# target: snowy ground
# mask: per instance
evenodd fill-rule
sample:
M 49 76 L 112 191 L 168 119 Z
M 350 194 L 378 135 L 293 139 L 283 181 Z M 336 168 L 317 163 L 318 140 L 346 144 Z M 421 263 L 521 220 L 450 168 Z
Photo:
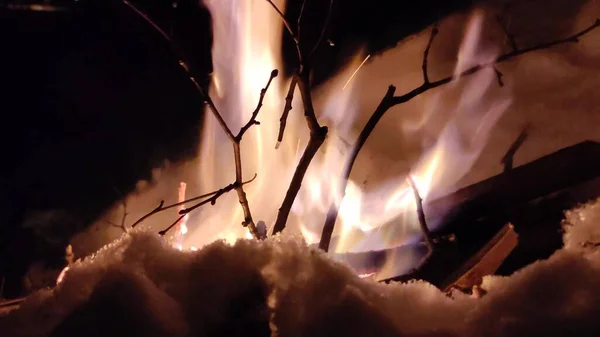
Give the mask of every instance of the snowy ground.
M 181 252 L 172 248 L 157 235 L 146 232 L 135 232 L 102 249 L 92 257 L 75 264 L 58 287 L 31 295 L 19 310 L 0 320 L 1 336 L 269 336 L 272 330 L 279 336 L 578 336 L 598 336 L 600 332 L 600 250 L 593 245 L 600 240 L 600 200 L 566 213 L 564 247 L 546 261 L 539 261 L 508 277 L 486 277 L 482 285 L 488 294 L 479 299 L 456 293 L 453 300 L 426 282 L 384 285 L 357 278 L 346 266 L 334 263 L 318 251 L 307 248 L 301 241 L 293 238 L 272 238 L 264 242 L 242 240 L 232 246 L 217 241 L 196 252 Z

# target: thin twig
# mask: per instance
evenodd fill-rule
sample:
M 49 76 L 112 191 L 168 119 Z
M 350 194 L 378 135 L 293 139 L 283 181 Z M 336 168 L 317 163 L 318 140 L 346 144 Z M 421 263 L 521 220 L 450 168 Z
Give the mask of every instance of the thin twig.
M 288 20 L 286 18 L 284 14 L 277 6 L 272 0 L 266 0 L 273 8 L 277 13 L 280 17 L 290 35 L 296 42 L 298 41 L 298 37 L 296 33 L 294 31 Z
M 301 38 L 301 23 L 303 18 L 307 0 L 302 0 L 302 2 L 299 15 L 298 16 L 296 30 L 297 28 L 297 36 L 299 42 Z
M 245 133 L 251 126 L 261 124 L 256 119 L 260 110 L 263 105 L 264 98 L 267 91 L 273 79 L 278 76 L 278 70 L 274 69 L 271 73 L 268 81 L 265 87 L 261 91 L 259 99 L 257 106 L 253 112 L 249 121 L 242 127 L 238 133 L 235 138 L 239 143 Z
M 368 138 L 378 123 L 387 111 L 392 107 L 409 101 L 415 97 L 428 91 L 446 84 L 458 78 L 476 73 L 481 70 L 486 68 L 493 67 L 498 63 L 510 60 L 516 57 L 527 53 L 545 49 L 558 45 L 570 43 L 577 43 L 580 38 L 600 26 L 600 19 L 597 19 L 593 24 L 577 33 L 565 38 L 549 42 L 536 45 L 528 48 L 518 49 L 497 57 L 494 61 L 474 66 L 464 71 L 457 76 L 449 76 L 440 80 L 432 82 L 425 82 L 420 86 L 402 95 L 398 96 L 394 95 L 396 89 L 392 84 L 388 89 L 378 106 L 359 135 L 351 151 L 345 164 L 338 192 L 342 199 L 343 199 L 351 171 L 357 156 Z M 319 247 L 327 252 L 335 223 L 337 219 L 339 208 L 338 203 L 332 203 L 329 209 L 322 234 Z
M 285 227 L 294 201 L 301 187 L 305 175 L 311 162 L 318 150 L 325 140 L 328 130 L 327 126 L 321 126 L 318 122 L 315 113 L 309 86 L 308 73 L 302 71 L 298 76 L 298 86 L 303 101 L 304 109 L 304 114 L 310 133 L 309 141 L 297 166 L 277 216 L 273 230 L 273 235 L 281 232 Z M 308 70 L 305 67 L 304 71 Z
M 160 231 L 159 230 L 159 235 L 163 236 L 169 231 L 183 219 L 186 215 L 185 213 L 184 215 L 180 215 L 172 224 L 165 229 Z
M 297 80 L 296 76 L 292 76 L 292 77 L 287 95 L 285 99 L 285 105 L 280 120 L 280 124 L 277 141 L 276 149 L 278 149 L 283 139 L 289 113 L 291 111 L 294 93 L 297 85 Z
M 186 215 L 198 208 L 208 203 L 212 205 L 216 204 L 216 200 L 221 196 L 235 189 L 240 185 L 244 185 L 254 181 L 257 176 L 256 173 L 253 178 L 240 184 L 235 182 L 228 185 L 218 190 L 205 194 L 201 196 L 197 197 L 173 204 L 163 207 L 164 202 L 162 200 L 158 207 L 138 220 L 135 225 L 139 224 L 140 222 L 157 213 L 182 205 L 191 201 L 198 200 L 201 198 L 211 197 L 205 200 L 204 200 L 193 206 L 181 210 L 177 213 L 181 216 L 178 219 L 165 229 L 159 232 L 159 234 L 164 235 L 170 230 Z
M 360 151 L 379 120 L 389 108 L 389 102 L 394 96 L 396 88 L 395 86 L 389 86 L 388 91 L 373 114 L 363 129 L 354 145 L 352 146 L 346 162 L 344 168 L 340 181 L 339 188 L 337 192 L 340 197 L 343 198 L 353 165 Z M 329 208 L 319 244 L 319 248 L 327 252 L 329 247 L 335 224 L 337 220 L 340 204 L 333 202 Z
M 426 48 L 425 47 L 422 65 L 422 69 L 423 79 L 424 83 L 429 83 L 428 68 L 428 60 L 431 47 L 435 38 L 439 32 L 438 25 L 436 22 L 432 27 L 429 39 Z
M 431 236 L 431 233 L 427 225 L 425 216 L 421 197 L 418 188 L 410 175 L 405 179 L 411 188 L 413 192 L 415 201 L 417 208 L 417 212 L 419 224 L 426 244 L 431 253 L 434 249 L 434 245 L 433 240 Z
M 273 8 L 277 13 L 280 17 L 292 39 L 294 42 L 298 58 L 299 64 L 302 64 L 302 56 L 303 56 L 301 51 L 299 39 L 297 34 L 293 29 L 289 22 L 286 18 L 284 14 L 276 5 L 272 0 L 266 0 Z
M 166 33 L 148 16 L 126 0 L 123 2 L 132 9 L 156 29 L 170 45 L 180 58 L 179 64 L 186 73 L 193 84 L 202 97 L 223 130 L 232 143 L 236 170 L 236 181 L 234 187 L 238 193 L 239 201 L 244 213 L 244 220 L 242 224 L 247 227 L 254 236 L 259 239 L 261 238 L 252 219 L 247 198 L 243 188 L 243 180 L 241 160 L 240 145 L 241 140 L 245 132 L 253 125 L 260 124 L 255 120 L 262 106 L 264 96 L 274 77 L 278 76 L 278 70 L 273 70 L 266 86 L 261 92 L 259 101 L 256 108 L 247 124 L 242 127 L 237 135 L 233 134 L 212 100 L 195 78 L 192 73 L 188 63 L 185 60 L 184 54 Z M 271 0 L 267 0 L 275 9 L 281 17 L 294 38 L 293 32 L 283 14 Z M 136 225 L 154 212 L 163 210 L 161 201 L 161 206 L 138 221 L 133 225 Z M 301 55 L 297 38 L 295 39 L 300 61 Z
M 167 210 L 176 207 L 195 201 L 213 196 L 220 192 L 222 189 L 215 191 L 198 196 L 179 202 L 165 206 L 164 205 L 164 200 L 161 200 L 158 206 L 150 212 L 143 216 L 134 223 L 131 227 L 134 228 L 142 222 L 153 215 Z M 251 182 L 257 177 L 256 173 L 252 179 L 243 183 L 246 184 Z
M 256 119 L 262 106 L 265 95 L 273 79 L 278 76 L 278 70 L 274 69 L 271 73 L 268 81 L 265 87 L 261 91 L 259 100 L 256 108 L 252 114 L 250 120 L 241 128 L 239 132 L 234 138 L 232 143 L 233 147 L 236 176 L 236 184 L 235 189 L 238 195 L 239 202 L 242 208 L 244 215 L 244 220 L 242 223 L 243 226 L 248 228 L 251 234 L 257 239 L 264 239 L 258 231 L 256 225 L 253 220 L 246 194 L 243 188 L 243 173 L 242 169 L 240 144 L 243 136 L 250 127 L 259 123 Z

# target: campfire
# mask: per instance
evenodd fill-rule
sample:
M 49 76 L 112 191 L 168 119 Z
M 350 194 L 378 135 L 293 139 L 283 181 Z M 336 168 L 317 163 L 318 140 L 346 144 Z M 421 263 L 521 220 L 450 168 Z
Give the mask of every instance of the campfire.
M 164 201 L 130 226 L 163 226 L 159 232 L 181 250 L 196 249 L 217 240 L 260 239 L 280 233 L 301 236 L 307 244 L 316 246 L 353 266 L 358 274 L 381 280 L 399 276 L 427 261 L 441 239 L 432 233 L 451 224 L 450 216 L 462 205 L 459 201 L 437 208 L 450 198 L 480 156 L 495 125 L 511 104 L 511 85 L 506 85 L 499 65 L 523 54 L 574 42 L 597 27 L 598 22 L 563 39 L 519 48 L 502 20 L 493 23 L 501 28 L 509 45 L 483 38 L 492 14 L 479 9 L 470 15 L 457 51 L 454 70 L 438 79 L 430 75 L 430 55 L 446 22 L 439 22 L 420 35 L 421 51 L 421 85 L 399 96 L 391 85 L 368 120 L 359 109 L 360 96 L 366 89 L 360 75 L 369 73 L 371 56 L 360 49 L 336 76 L 315 90 L 310 89 L 310 64 L 318 61 L 318 50 L 326 47 L 330 16 L 322 22 L 321 32 L 314 41 L 301 39 L 302 15 L 296 24 L 285 15 L 285 1 L 207 1 L 207 5 L 213 17 L 213 72 L 210 76 L 210 91 L 203 88 L 177 44 L 149 17 L 131 4 L 126 3 L 170 42 L 182 67 L 207 103 L 204 125 L 198 158 L 191 166 L 196 176 L 180 183 L 177 203 L 166 205 Z M 388 138 L 389 142 L 401 142 L 403 133 L 423 132 L 440 115 L 447 116 L 433 140 L 425 147 L 422 156 L 406 167 L 395 166 L 394 174 L 359 160 L 364 167 L 354 167 L 359 156 L 372 157 L 377 150 L 365 144 L 383 116 L 399 113 L 389 109 L 426 94 L 428 103 L 423 105 L 419 120 L 402 121 Z M 282 39 L 291 39 L 295 45 L 294 72 L 287 77 L 282 72 Z M 175 208 L 179 211 L 165 227 L 163 217 L 152 222 L 155 214 Z M 149 204 L 142 193 L 131 198 L 129 208 Z M 185 201 L 185 185 L 206 194 Z M 522 134 L 505 158 L 510 162 L 524 138 Z M 419 242 L 425 243 L 426 252 L 419 248 Z
M 346 304 L 369 317 L 384 332 L 413 331 L 387 313 L 396 307 L 377 293 L 400 299 L 404 290 L 384 283 L 419 281 L 410 296 L 431 296 L 436 304 L 465 313 L 489 290 L 492 294 L 486 305 L 502 297 L 492 291 L 499 288 L 515 299 L 520 292 L 487 276 L 524 267 L 510 259 L 511 253 L 527 257 L 527 244 L 532 240 L 524 223 L 527 216 L 547 212 L 547 203 L 557 202 L 561 212 L 600 194 L 574 191 L 600 176 L 600 165 L 594 160 L 600 153 L 600 144 L 585 141 L 517 167 L 513 158 L 530 137 L 531 125 L 522 125 L 497 160 L 497 171 L 475 181 L 468 175 L 485 154 L 496 126 L 514 102 L 509 63 L 530 54 L 577 43 L 600 27 L 600 18 L 565 36 L 528 45 L 521 44 L 501 12 L 484 6 L 462 14 L 459 34 L 455 16 L 439 20 L 400 47 L 411 52 L 411 70 L 401 84 L 370 76 L 385 67 L 398 67 L 393 59 L 371 54 L 365 46 L 356 51 L 333 77 L 314 87 L 313 66 L 319 63 L 320 51 L 336 45 L 330 34 L 335 8 L 334 0 L 317 5 L 304 0 L 294 18 L 287 12 L 285 0 L 205 0 L 213 20 L 212 74 L 199 74 L 176 39 L 132 1 L 123 4 L 144 21 L 171 47 L 173 57 L 206 105 L 197 157 L 184 165 L 156 170 L 156 181 L 140 182 L 136 191 L 124 196 L 99 221 L 121 231 L 122 237 L 81 261 L 73 262 L 72 249 L 52 295 L 36 295 L 30 307 L 56 305 L 57 312 L 68 312 L 78 305 L 104 308 L 103 295 L 124 287 L 140 298 L 161 299 L 148 304 L 148 317 L 159 316 L 175 336 L 203 329 L 180 318 L 196 310 L 210 316 L 200 305 L 186 303 L 187 292 L 206 295 L 205 289 L 214 290 L 214 304 L 251 315 L 235 318 L 236 324 L 267 324 L 272 332 L 323 323 L 298 288 L 315 298 L 323 317 Z M 596 263 L 590 252 L 598 243 L 567 234 L 564 240 L 568 247 L 552 257 L 558 265 L 580 253 L 591 264 Z M 215 284 L 199 281 L 198 269 L 219 281 L 229 268 L 239 272 L 245 286 L 227 280 L 239 293 L 220 293 Z M 441 320 L 437 329 L 454 334 L 468 331 L 475 336 L 488 316 L 473 313 L 474 330 Z M 567 223 L 588 226 L 577 214 L 588 214 L 595 219 L 596 202 L 569 214 Z M 420 141 L 419 150 L 402 157 L 402 142 L 414 135 Z M 51 296 L 71 298 L 67 304 L 47 304 Z M 534 272 L 524 272 L 524 289 L 535 282 Z M 310 10 L 324 10 L 323 20 L 311 20 Z M 47 325 L 70 331 L 74 328 L 57 321 Z M 174 325 L 167 324 L 168 308 L 172 308 Z M 294 53 L 282 53 L 287 38 Z M 85 285 L 82 295 L 72 293 L 78 284 Z M 332 281 L 332 298 L 322 290 Z M 452 57 L 435 50 L 441 48 L 453 50 Z M 287 316 L 291 307 L 303 314 Z M 546 265 L 528 269 L 546 272 Z M 546 179 L 535 179 L 543 171 Z

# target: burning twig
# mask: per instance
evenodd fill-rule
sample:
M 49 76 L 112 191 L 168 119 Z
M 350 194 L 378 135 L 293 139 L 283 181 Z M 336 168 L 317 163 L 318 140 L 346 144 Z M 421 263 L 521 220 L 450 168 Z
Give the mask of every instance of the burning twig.
M 272 81 L 278 74 L 277 70 L 272 71 L 268 82 L 265 88 L 261 92 L 259 101 L 256 108 L 247 124 L 242 127 L 237 135 L 234 135 L 228 126 L 212 100 L 195 78 L 188 64 L 185 60 L 184 53 L 176 45 L 168 35 L 148 16 L 126 0 L 124 0 L 124 4 L 128 6 L 150 24 L 165 39 L 180 58 L 179 64 L 186 73 L 193 84 L 202 97 L 223 130 L 232 143 L 236 170 L 236 180 L 232 187 L 238 194 L 239 201 L 244 213 L 244 220 L 241 225 L 248 228 L 252 235 L 258 239 L 262 239 L 258 232 L 251 215 L 248 201 L 245 193 L 243 189 L 243 179 L 241 162 L 240 143 L 245 132 L 253 125 L 260 124 L 256 119 L 261 107 L 266 92 Z M 282 12 L 270 0 L 266 0 L 273 6 L 286 22 Z M 301 55 L 298 42 L 297 44 L 299 56 Z M 176 224 L 180 220 L 177 220 L 169 229 Z M 158 209 L 162 208 L 162 202 Z M 143 218 L 134 224 L 138 224 Z M 287 27 L 289 28 L 291 33 L 291 27 Z
M 148 218 L 156 214 L 167 210 L 176 207 L 195 201 L 211 197 L 208 201 L 212 199 L 216 200 L 215 195 L 219 194 L 219 196 L 226 193 L 230 191 L 234 188 L 234 182 L 224 188 L 208 193 L 185 200 L 184 201 L 175 203 L 170 205 L 164 206 L 164 200 L 162 200 L 157 207 L 150 212 L 143 216 L 134 223 L 131 227 L 134 228 L 142 222 Z M 257 177 L 256 173 L 253 178 L 247 181 L 242 183 L 244 185 L 250 183 Z M 189 214 L 189 207 L 188 209 L 187 209 Z M 202 206 L 200 205 L 194 205 L 197 206 Z M 179 212 L 184 211 L 183 209 Z M 202 205 L 206 203 L 201 203 Z
M 271 5 L 277 9 L 291 35 L 295 42 L 298 55 L 299 66 L 294 76 L 302 98 L 304 109 L 304 114 L 310 133 L 310 138 L 297 166 L 285 196 L 278 213 L 273 230 L 273 234 L 281 232 L 285 227 L 294 201 L 301 187 L 305 175 L 310 163 L 321 146 L 325 141 L 328 130 L 327 126 L 321 126 L 317 120 L 312 100 L 310 89 L 310 72 L 311 60 L 317 50 L 322 43 L 330 22 L 330 18 L 334 0 L 330 0 L 330 3 L 326 20 L 322 29 L 320 37 L 313 47 L 311 52 L 306 58 L 300 46 L 300 41 L 285 18 L 272 2 L 271 0 L 267 0 Z M 293 95 L 293 82 L 290 86 L 290 91 Z M 289 102 L 291 106 L 292 95 Z M 287 118 L 287 114 L 281 118 Z
M 413 191 L 415 201 L 417 208 L 417 213 L 420 226 L 421 230 L 423 234 L 424 240 L 428 248 L 430 254 L 434 249 L 434 243 L 427 225 L 421 198 L 418 188 L 410 175 L 405 179 Z
M 207 199 L 202 201 L 195 205 L 191 207 L 180 210 L 178 213 L 181 216 L 169 226 L 165 229 L 159 232 L 159 234 L 164 235 L 170 230 L 184 217 L 191 212 L 200 207 L 208 203 L 215 205 L 218 198 L 224 194 L 228 193 L 232 190 L 241 188 L 242 186 L 251 182 L 255 180 L 257 176 L 256 173 L 253 178 L 247 181 L 241 183 L 235 182 L 230 184 L 225 187 L 215 191 L 190 199 L 170 205 L 163 207 L 163 200 L 156 209 L 146 215 L 138 220 L 134 225 L 136 225 L 150 216 L 168 209 L 182 205 L 191 201 L 198 200 L 202 198 L 210 197 Z
M 245 133 L 251 126 L 260 124 L 256 119 L 263 103 L 264 97 L 273 79 L 278 76 L 278 72 L 275 68 L 271 73 L 268 81 L 265 87 L 261 91 L 260 97 L 257 106 L 248 122 L 241 128 L 239 132 L 232 140 L 235 161 L 236 175 L 236 186 L 234 187 L 238 195 L 239 202 L 244 212 L 244 220 L 242 223 L 243 226 L 248 228 L 253 237 L 260 239 L 265 238 L 260 235 L 252 218 L 251 213 L 245 191 L 243 189 L 243 185 L 242 181 L 243 177 L 242 172 L 241 158 L 240 145 L 242 138 Z
M 426 76 L 422 85 L 400 96 L 395 95 L 396 87 L 392 85 L 389 86 L 385 95 L 359 135 L 348 156 L 341 179 L 339 192 L 343 199 L 349 177 L 356 158 L 361 149 L 381 118 L 391 107 L 408 102 L 415 97 L 428 91 L 446 84 L 458 78 L 476 73 L 481 70 L 492 67 L 499 63 L 507 61 L 524 54 L 550 48 L 558 45 L 570 43 L 577 43 L 581 37 L 589 33 L 600 26 L 600 19 L 596 19 L 594 23 L 588 27 L 568 37 L 536 45 L 531 47 L 513 50 L 505 54 L 499 56 L 494 60 L 488 63 L 479 64 L 472 67 L 455 76 L 450 76 L 436 81 L 430 82 L 426 81 Z M 335 223 L 337 219 L 339 208 L 339 204 L 334 202 L 330 207 L 323 230 L 319 247 L 327 252 Z M 425 70 L 423 74 L 427 74 L 426 69 L 424 65 Z M 423 56 L 427 56 L 426 52 Z M 422 62 L 426 65 L 426 61 Z

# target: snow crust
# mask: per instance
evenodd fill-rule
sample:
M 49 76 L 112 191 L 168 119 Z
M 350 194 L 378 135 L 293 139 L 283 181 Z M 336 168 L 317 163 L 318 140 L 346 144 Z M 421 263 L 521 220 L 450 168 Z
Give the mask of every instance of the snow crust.
M 488 293 L 479 299 L 456 293 L 453 299 L 426 282 L 382 284 L 355 276 L 347 266 L 334 262 L 321 252 L 307 247 L 301 239 L 292 237 L 276 237 L 263 242 L 243 240 L 232 246 L 222 242 L 215 242 L 196 252 L 181 252 L 171 247 L 159 236 L 149 232 L 136 231 L 103 248 L 93 256 L 73 265 L 60 285 L 53 289 L 38 292 L 29 297 L 19 310 L 0 320 L 0 336 L 350 336 L 600 336 L 600 249 L 593 243 L 600 242 L 600 200 L 565 213 L 565 247 L 546 260 L 536 262 L 508 277 L 489 276 L 485 278 L 482 286 Z

